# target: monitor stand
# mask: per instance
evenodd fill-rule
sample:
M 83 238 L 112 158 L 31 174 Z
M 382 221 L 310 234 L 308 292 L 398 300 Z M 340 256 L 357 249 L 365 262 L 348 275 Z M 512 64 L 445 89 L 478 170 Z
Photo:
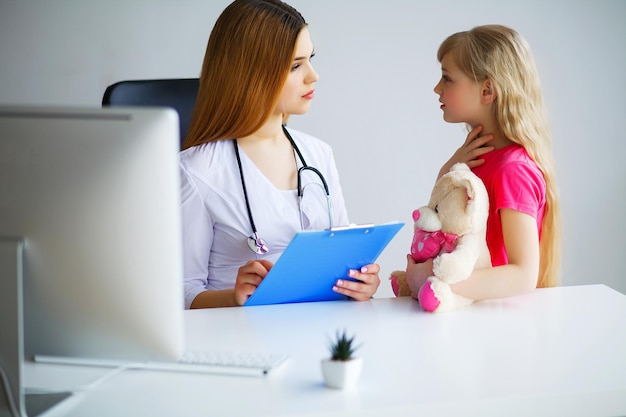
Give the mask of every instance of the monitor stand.
M 23 298 L 22 285 L 24 244 L 22 239 L 0 237 L 0 416 L 30 417 L 39 415 L 70 396 L 71 392 L 38 393 L 27 394 L 23 385 L 23 369 L 24 357 Z

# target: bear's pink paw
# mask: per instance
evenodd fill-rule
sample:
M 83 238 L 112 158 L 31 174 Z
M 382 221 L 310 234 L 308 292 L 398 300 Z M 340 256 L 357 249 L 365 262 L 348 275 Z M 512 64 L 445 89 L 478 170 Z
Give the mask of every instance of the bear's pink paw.
M 398 279 L 394 274 L 391 278 L 391 285 L 393 292 L 394 293 L 397 298 L 399 293 L 399 288 Z
M 434 291 L 432 288 L 432 282 L 428 281 L 418 290 L 418 300 L 421 306 L 424 310 L 429 312 L 433 312 L 437 309 L 440 304 L 440 302 L 436 296 Z

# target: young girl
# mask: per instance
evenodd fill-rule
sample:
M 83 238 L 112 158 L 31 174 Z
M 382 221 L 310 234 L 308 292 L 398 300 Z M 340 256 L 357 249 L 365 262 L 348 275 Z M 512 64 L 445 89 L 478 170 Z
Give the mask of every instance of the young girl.
M 315 138 L 283 126 L 289 114 L 305 114 L 310 106 L 318 76 L 311 64 L 313 48 L 306 22 L 295 9 L 278 0 L 236 0 L 226 8 L 216 22 L 208 41 L 193 118 L 181 157 L 185 308 L 197 308 L 242 305 L 258 286 L 298 230 L 319 229 L 349 224 L 332 150 L 327 144 Z M 369 300 L 380 284 L 378 264 L 345 272 L 357 282 L 339 278 L 333 290 L 357 300 Z M 303 205 L 298 204 L 298 190 L 305 190 L 302 197 Z M 324 193 L 324 180 L 329 190 Z M 309 168 L 299 171 L 306 164 Z
M 444 120 L 450 123 L 465 123 L 472 129 L 465 142 L 444 165 L 439 174 L 440 178 L 455 162 L 466 162 L 484 182 L 489 195 L 490 210 L 487 225 L 487 240 L 493 267 L 474 271 L 470 278 L 452 285 L 452 290 L 456 293 L 475 300 L 498 298 L 516 295 L 538 287 L 556 286 L 559 281 L 560 241 L 560 216 L 550 138 L 536 67 L 528 45 L 516 31 L 500 25 L 487 25 L 451 35 L 440 46 L 437 56 L 442 68 L 442 78 L 433 90 L 439 95 Z M 432 271 L 432 260 L 418 265 L 408 256 L 407 279 L 414 295 Z

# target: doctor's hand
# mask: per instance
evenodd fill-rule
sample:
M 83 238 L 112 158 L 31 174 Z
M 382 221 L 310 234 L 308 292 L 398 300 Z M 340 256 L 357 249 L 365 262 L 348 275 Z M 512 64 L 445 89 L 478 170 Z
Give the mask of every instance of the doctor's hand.
M 267 260 L 251 260 L 241 267 L 239 268 L 234 289 L 235 304 L 239 306 L 243 305 L 256 289 L 272 267 L 273 263 Z
M 488 142 L 494 139 L 493 134 L 480 135 L 483 129 L 483 125 L 478 125 L 471 130 L 467 136 L 465 141 L 462 146 L 458 148 L 452 156 L 442 167 L 439 173 L 438 178 L 446 174 L 455 163 L 466 163 L 470 169 L 482 165 L 484 161 L 481 156 L 496 149 L 492 146 L 487 146 Z
M 333 287 L 333 290 L 338 293 L 348 296 L 358 301 L 365 301 L 371 299 L 371 298 L 377 290 L 380 284 L 380 279 L 378 275 L 380 268 L 378 264 L 371 264 L 362 267 L 360 270 L 348 270 L 348 276 L 359 281 L 344 280 L 339 279 Z

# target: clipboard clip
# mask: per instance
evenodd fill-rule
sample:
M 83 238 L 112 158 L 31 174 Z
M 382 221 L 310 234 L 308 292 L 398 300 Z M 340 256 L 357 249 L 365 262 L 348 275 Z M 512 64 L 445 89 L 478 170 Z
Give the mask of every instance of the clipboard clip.
M 333 236 L 333 232 L 348 230 L 361 229 L 367 229 L 363 232 L 365 233 L 369 233 L 369 228 L 376 226 L 372 223 L 368 223 L 366 224 L 348 224 L 350 225 L 332 227 L 328 230 L 331 232 L 331 236 Z

